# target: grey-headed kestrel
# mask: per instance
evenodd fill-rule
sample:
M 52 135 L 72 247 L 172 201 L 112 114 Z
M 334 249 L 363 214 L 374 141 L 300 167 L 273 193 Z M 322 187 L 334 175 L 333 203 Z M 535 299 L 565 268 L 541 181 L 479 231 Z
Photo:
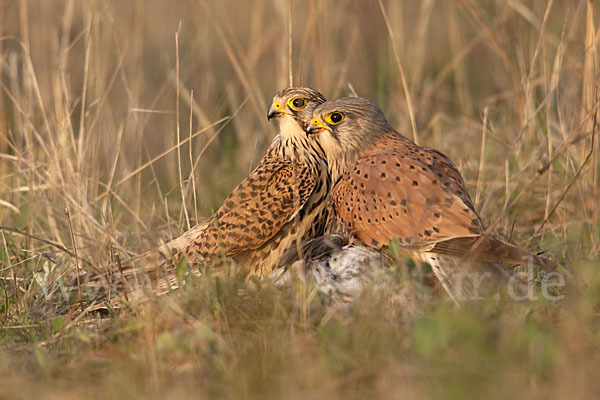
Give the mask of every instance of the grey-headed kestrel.
M 476 295 L 480 284 L 485 285 L 487 280 L 497 281 L 499 275 L 507 277 L 507 270 L 499 263 L 522 264 L 529 262 L 546 269 L 554 269 L 554 263 L 496 238 L 487 233 L 483 223 L 475 208 L 459 172 L 450 159 L 437 150 L 420 147 L 391 128 L 380 108 L 370 100 L 358 97 L 349 97 L 326 102 L 315 109 L 306 133 L 321 144 L 327 155 L 331 176 L 335 186 L 331 194 L 327 231 L 345 233 L 374 249 L 386 249 L 394 238 L 401 247 L 409 250 L 415 259 L 428 263 L 444 288 L 455 302 Z M 479 272 L 489 271 L 487 276 Z
M 311 88 L 292 87 L 284 89 L 275 94 L 267 115 L 268 120 L 277 119 L 280 123 L 280 131 L 255 169 L 230 194 L 212 217 L 170 242 L 133 260 L 110 274 L 104 273 L 89 280 L 89 290 L 96 288 L 104 293 L 107 287 L 114 288 L 114 297 L 125 297 L 130 302 L 146 299 L 149 295 L 160 295 L 179 286 L 175 270 L 182 258 L 186 256 L 190 264 L 201 268 L 216 265 L 223 257 L 231 259 L 248 275 L 262 277 L 272 272 L 278 265 L 278 260 L 286 249 L 295 245 L 296 241 L 309 240 L 323 233 L 326 220 L 326 201 L 332 186 L 324 152 L 319 143 L 309 138 L 305 131 L 314 109 L 326 100 L 322 94 Z M 189 268 L 189 272 L 196 273 L 197 268 Z

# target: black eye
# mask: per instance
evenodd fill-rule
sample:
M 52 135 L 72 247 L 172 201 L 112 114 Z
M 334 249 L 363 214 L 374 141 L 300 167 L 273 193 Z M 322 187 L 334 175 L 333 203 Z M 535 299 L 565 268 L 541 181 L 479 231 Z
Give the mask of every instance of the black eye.
M 304 109 L 307 105 L 306 100 L 300 97 L 292 97 L 294 98 L 290 98 L 287 100 L 287 104 L 292 110 L 297 111 Z
M 330 119 L 332 123 L 336 124 L 340 122 L 343 118 L 341 114 L 336 112 L 330 115 Z
M 294 107 L 299 109 L 304 107 L 305 105 L 305 100 L 301 98 L 295 98 L 292 103 Z

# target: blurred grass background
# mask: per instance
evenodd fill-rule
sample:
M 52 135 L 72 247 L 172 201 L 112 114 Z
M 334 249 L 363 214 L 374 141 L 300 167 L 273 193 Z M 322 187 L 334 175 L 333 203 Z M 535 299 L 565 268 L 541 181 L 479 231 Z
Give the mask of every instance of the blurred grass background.
M 368 292 L 347 312 L 333 312 L 308 290 L 276 291 L 267 285 L 247 286 L 236 280 L 197 279 L 176 295 L 103 320 L 76 309 L 53 308 L 44 303 L 45 288 L 76 268 L 76 259 L 39 240 L 3 229 L 0 245 L 0 396 L 10 398 L 136 398 L 140 397 L 205 398 L 354 398 L 377 397 L 424 398 L 596 398 L 600 393 L 596 372 L 600 366 L 599 158 L 594 126 L 598 105 L 600 11 L 597 0 L 571 0 L 275 1 L 149 1 L 1 0 L 0 17 L 0 224 L 60 245 L 99 266 L 118 253 L 125 258 L 180 234 L 197 220 L 209 216 L 259 159 L 277 131 L 264 117 L 272 94 L 289 84 L 290 72 L 294 84 L 316 87 L 330 99 L 355 92 L 378 101 L 395 128 L 422 144 L 440 149 L 456 162 L 485 221 L 501 236 L 534 251 L 545 250 L 572 270 L 578 285 L 559 302 L 483 302 L 458 310 L 439 300 L 416 310 L 404 310 L 384 295 Z

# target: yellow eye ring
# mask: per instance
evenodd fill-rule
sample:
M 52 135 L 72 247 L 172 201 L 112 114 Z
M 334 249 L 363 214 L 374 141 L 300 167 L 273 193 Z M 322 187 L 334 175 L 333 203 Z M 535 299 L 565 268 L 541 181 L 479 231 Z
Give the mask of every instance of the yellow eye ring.
M 332 125 L 336 125 L 340 123 L 344 119 L 344 115 L 342 113 L 338 112 L 332 112 L 325 116 L 325 120 L 328 124 Z
M 307 105 L 307 104 L 306 100 L 300 97 L 293 97 L 287 100 L 287 105 L 293 110 L 298 111 L 304 109 Z

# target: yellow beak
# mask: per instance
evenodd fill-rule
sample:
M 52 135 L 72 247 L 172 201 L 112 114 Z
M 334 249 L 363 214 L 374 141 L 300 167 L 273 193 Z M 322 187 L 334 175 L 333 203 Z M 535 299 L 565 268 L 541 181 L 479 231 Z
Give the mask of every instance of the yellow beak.
M 309 124 L 306 130 L 307 135 L 319 133 L 325 130 L 331 130 L 328 126 L 318 119 L 317 118 L 313 118 Z
M 285 111 L 281 103 L 277 102 L 273 102 L 268 111 L 267 115 L 267 119 L 270 120 L 273 118 L 279 118 L 283 116 L 284 115 L 292 115 L 292 114 Z

